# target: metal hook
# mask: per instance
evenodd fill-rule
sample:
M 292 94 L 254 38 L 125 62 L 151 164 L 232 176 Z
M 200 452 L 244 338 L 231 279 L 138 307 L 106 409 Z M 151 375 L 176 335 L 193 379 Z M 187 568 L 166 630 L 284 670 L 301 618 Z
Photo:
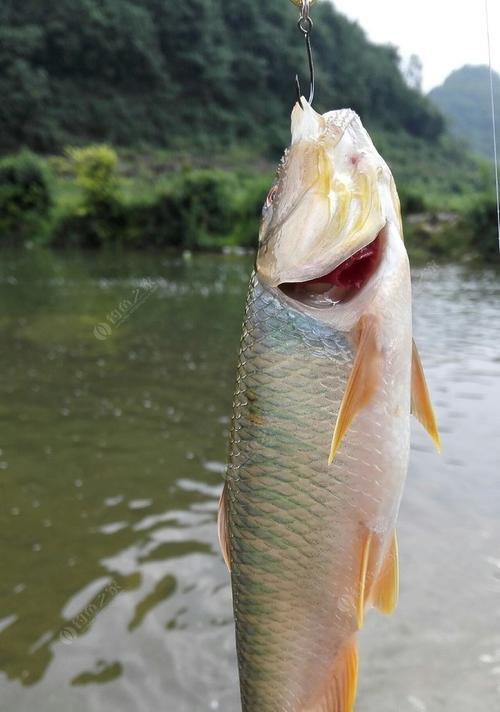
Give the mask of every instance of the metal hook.
M 311 104 L 314 98 L 315 82 L 315 74 L 312 50 L 310 38 L 310 34 L 313 28 L 313 22 L 309 16 L 311 0 L 302 0 L 300 16 L 297 25 L 299 30 L 303 33 L 306 45 L 310 78 L 310 83 L 309 104 Z M 301 91 L 299 78 L 297 74 L 295 79 L 298 103 L 302 109 L 304 108 L 301 99 Z

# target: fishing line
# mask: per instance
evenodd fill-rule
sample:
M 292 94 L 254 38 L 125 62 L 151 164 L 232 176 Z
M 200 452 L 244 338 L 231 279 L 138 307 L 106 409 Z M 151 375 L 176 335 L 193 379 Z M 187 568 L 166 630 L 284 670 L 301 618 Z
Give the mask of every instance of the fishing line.
M 493 142 L 493 146 L 495 173 L 496 200 L 497 210 L 497 221 L 499 248 L 500 252 L 500 187 L 498 161 L 497 139 L 496 126 L 496 116 L 494 92 L 493 73 L 491 46 L 490 17 L 489 16 L 489 1 L 485 0 L 486 25 L 488 53 L 490 76 L 490 88 L 491 110 L 492 120 Z

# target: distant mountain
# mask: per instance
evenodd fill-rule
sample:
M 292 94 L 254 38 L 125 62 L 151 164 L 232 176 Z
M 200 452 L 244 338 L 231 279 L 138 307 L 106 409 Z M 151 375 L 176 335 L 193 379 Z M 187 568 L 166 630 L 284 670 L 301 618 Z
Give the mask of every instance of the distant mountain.
M 474 150 L 483 155 L 491 158 L 493 149 L 489 68 L 483 65 L 479 66 L 466 65 L 450 74 L 443 84 L 430 92 L 429 97 L 442 112 L 448 120 L 451 131 L 459 138 L 465 139 Z M 494 72 L 494 95 L 497 108 L 497 136 L 500 137 L 500 75 Z

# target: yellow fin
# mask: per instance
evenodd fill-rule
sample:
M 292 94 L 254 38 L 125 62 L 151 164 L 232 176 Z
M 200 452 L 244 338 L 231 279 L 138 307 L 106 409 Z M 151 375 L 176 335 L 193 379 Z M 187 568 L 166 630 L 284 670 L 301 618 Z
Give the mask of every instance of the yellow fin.
M 359 337 L 357 350 L 352 369 L 340 407 L 333 435 L 328 463 L 332 463 L 342 439 L 357 413 L 368 404 L 375 391 L 378 384 L 380 372 L 380 352 L 377 345 L 377 320 L 372 314 L 361 318 L 358 323 Z
M 394 531 L 391 541 L 385 556 L 379 576 L 375 582 L 370 596 L 375 607 L 384 614 L 389 615 L 393 612 L 397 605 L 399 590 L 399 577 L 398 548 L 396 531 Z
M 328 681 L 328 685 L 321 697 L 312 707 L 305 708 L 304 712 L 352 712 L 356 696 L 358 665 L 358 656 L 356 642 L 355 638 L 351 638 L 341 649 L 336 659 L 334 668 L 331 679 Z
M 369 567 L 370 555 L 373 536 L 371 532 L 368 532 L 363 538 L 361 553 L 361 561 L 358 592 L 356 603 L 356 620 L 358 629 L 362 628 L 364 621 L 364 612 L 366 600 L 367 588 L 367 578 Z
M 412 355 L 411 380 L 411 412 L 416 417 L 426 430 L 431 438 L 438 452 L 441 452 L 440 441 L 436 422 L 424 373 L 415 342 L 413 340 Z
M 226 501 L 227 493 L 227 484 L 224 484 L 223 490 L 219 501 L 217 525 L 218 527 L 218 535 L 220 547 L 224 560 L 229 571 L 231 570 L 230 561 L 229 539 L 227 529 Z

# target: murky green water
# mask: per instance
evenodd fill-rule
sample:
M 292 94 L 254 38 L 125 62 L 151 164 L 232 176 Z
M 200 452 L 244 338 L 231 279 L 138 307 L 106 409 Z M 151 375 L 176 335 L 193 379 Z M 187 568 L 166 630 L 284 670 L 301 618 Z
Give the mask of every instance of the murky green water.
M 239 711 L 229 584 L 216 541 L 215 516 L 221 486 L 241 315 L 250 263 L 249 258 L 90 255 L 4 252 L 0 256 L 0 518 L 0 709 L 10 712 L 158 712 Z M 438 459 L 425 435 L 415 426 L 410 474 L 400 520 L 401 603 L 391 620 L 371 614 L 363 631 L 358 712 L 485 712 L 500 709 L 500 275 L 431 266 L 415 273 L 415 329 L 441 426 L 444 454 Z

